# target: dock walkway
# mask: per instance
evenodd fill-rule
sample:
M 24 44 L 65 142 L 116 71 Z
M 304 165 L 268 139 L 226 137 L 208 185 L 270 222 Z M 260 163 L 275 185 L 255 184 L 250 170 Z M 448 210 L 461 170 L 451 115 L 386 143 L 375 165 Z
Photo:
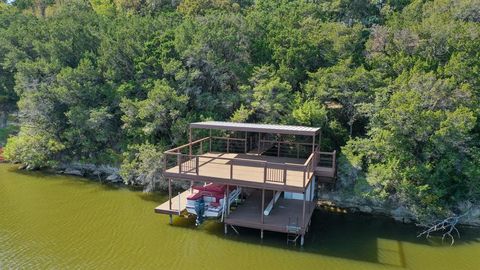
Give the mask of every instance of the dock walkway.
M 315 207 L 315 202 L 307 201 L 306 204 L 305 219 L 302 224 L 302 215 L 303 201 L 301 200 L 279 198 L 277 202 L 268 216 L 263 215 L 263 223 L 261 217 L 264 209 L 261 206 L 261 200 L 262 198 L 261 191 L 257 190 L 246 199 L 245 203 L 240 205 L 228 215 L 225 220 L 226 224 L 243 227 L 253 228 L 277 232 L 288 233 L 288 226 L 296 225 L 299 230 L 299 234 L 305 234 Z M 267 191 L 265 194 L 265 199 L 267 202 L 271 200 L 273 193 Z
M 182 211 L 186 209 L 186 204 L 187 200 L 186 199 L 188 195 L 192 194 L 190 189 L 189 189 L 185 191 L 172 198 L 171 203 L 171 209 L 170 206 L 170 202 L 168 201 L 165 202 L 154 209 L 155 213 L 163 214 L 176 215 L 180 215 Z

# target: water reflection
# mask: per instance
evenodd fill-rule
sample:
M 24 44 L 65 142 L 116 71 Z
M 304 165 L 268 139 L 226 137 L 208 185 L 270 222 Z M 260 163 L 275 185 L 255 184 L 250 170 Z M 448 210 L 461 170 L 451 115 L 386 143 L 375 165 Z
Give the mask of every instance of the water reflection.
M 198 229 L 195 225 L 195 219 L 191 217 L 175 217 L 173 227 L 188 229 L 196 229 L 218 237 L 234 241 L 283 249 L 299 252 L 303 252 L 345 259 L 403 268 L 407 268 L 407 261 L 404 243 L 409 243 L 444 249 L 451 249 L 462 245 L 480 242 L 480 230 L 466 227 L 460 227 L 461 239 L 456 239 L 454 247 L 450 247 L 450 242 L 442 242 L 441 236 L 433 236 L 429 239 L 416 237 L 421 229 L 413 224 L 403 224 L 386 217 L 357 214 L 345 214 L 333 213 L 321 210 L 316 210 L 312 218 L 312 225 L 306 238 L 304 247 L 287 245 L 286 234 L 271 232 L 265 232 L 264 240 L 260 239 L 260 230 L 235 227 L 239 232 L 239 236 L 230 228 L 228 235 L 224 235 L 223 223 L 215 221 L 208 221 Z

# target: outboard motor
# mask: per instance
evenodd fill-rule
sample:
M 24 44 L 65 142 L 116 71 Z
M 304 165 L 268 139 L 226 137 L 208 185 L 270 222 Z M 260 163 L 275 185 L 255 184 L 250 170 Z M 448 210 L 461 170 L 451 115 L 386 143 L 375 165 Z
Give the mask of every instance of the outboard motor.
M 204 198 L 198 199 L 200 200 L 195 201 L 195 211 L 197 216 L 196 221 L 196 226 L 198 226 L 203 223 L 205 208 L 205 203 L 203 199 Z

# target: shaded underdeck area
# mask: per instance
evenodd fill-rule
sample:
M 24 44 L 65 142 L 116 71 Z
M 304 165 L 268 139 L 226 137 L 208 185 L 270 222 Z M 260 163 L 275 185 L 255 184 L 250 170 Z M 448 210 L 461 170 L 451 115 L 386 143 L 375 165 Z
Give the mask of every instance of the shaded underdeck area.
M 305 201 L 305 218 L 302 224 L 303 201 L 299 200 L 279 198 L 268 216 L 263 215 L 263 224 L 261 218 L 263 213 L 262 206 L 262 192 L 259 190 L 254 190 L 249 196 L 244 203 L 237 206 L 236 209 L 232 210 L 225 220 L 225 224 L 231 225 L 284 233 L 289 233 L 289 228 L 296 227 L 299 229 L 298 234 L 304 235 L 308 228 L 315 207 L 315 203 L 310 201 Z M 273 198 L 273 191 L 265 191 L 265 205 Z
M 286 169 L 286 181 L 285 185 L 297 188 L 303 188 L 303 167 L 299 166 L 304 164 L 305 159 L 301 159 L 284 157 L 278 157 L 259 155 L 255 155 L 236 153 L 222 153 L 208 152 L 198 157 L 198 173 L 195 165 L 187 171 L 182 171 L 182 176 L 188 175 L 206 177 L 212 179 L 223 179 L 226 184 L 232 178 L 236 181 L 243 181 L 246 186 L 251 186 L 255 184 L 264 184 L 264 162 L 292 165 Z M 170 176 L 174 176 L 179 173 L 179 166 L 175 166 L 165 171 Z M 277 184 L 283 187 L 284 183 L 280 183 L 270 182 L 270 184 Z M 279 168 L 278 173 L 284 173 Z M 297 167 L 294 165 L 300 165 Z

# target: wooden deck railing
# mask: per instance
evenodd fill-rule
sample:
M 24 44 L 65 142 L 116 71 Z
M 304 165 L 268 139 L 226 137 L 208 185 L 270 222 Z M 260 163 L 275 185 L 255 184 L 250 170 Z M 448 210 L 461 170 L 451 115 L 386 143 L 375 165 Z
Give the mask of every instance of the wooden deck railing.
M 234 179 L 236 166 L 257 167 L 263 167 L 264 172 L 263 179 L 263 183 L 279 183 L 284 185 L 288 185 L 287 172 L 291 170 L 298 171 L 303 171 L 303 187 L 306 187 L 313 176 L 316 164 L 316 152 L 312 152 L 304 164 L 283 163 L 271 162 L 263 160 L 258 160 L 237 158 L 215 157 L 205 155 L 203 154 L 211 149 L 213 140 L 222 140 L 227 142 L 227 151 L 230 151 L 231 142 L 238 142 L 245 143 L 245 139 L 214 137 L 206 137 L 195 141 L 190 144 L 186 144 L 166 151 L 164 153 L 164 171 L 178 166 L 178 174 L 188 174 L 201 175 L 200 168 L 200 158 L 208 160 L 207 162 L 224 161 L 222 163 L 230 166 L 229 176 L 224 177 L 228 179 Z M 208 150 L 204 149 L 208 144 Z
M 260 149 L 272 155 L 276 155 L 279 157 L 306 158 L 312 153 L 312 143 L 306 143 L 298 142 L 286 141 L 266 140 L 262 139 L 258 141 L 260 142 Z M 319 145 L 315 144 L 315 148 Z
M 331 168 L 336 168 L 336 150 L 332 152 L 324 152 L 316 151 L 317 161 L 317 166 Z
M 335 183 L 336 179 L 337 170 L 336 159 L 336 151 L 330 152 L 324 152 L 316 151 L 315 156 L 316 154 L 316 163 L 315 165 L 316 175 L 319 176 L 318 182 L 327 183 Z

